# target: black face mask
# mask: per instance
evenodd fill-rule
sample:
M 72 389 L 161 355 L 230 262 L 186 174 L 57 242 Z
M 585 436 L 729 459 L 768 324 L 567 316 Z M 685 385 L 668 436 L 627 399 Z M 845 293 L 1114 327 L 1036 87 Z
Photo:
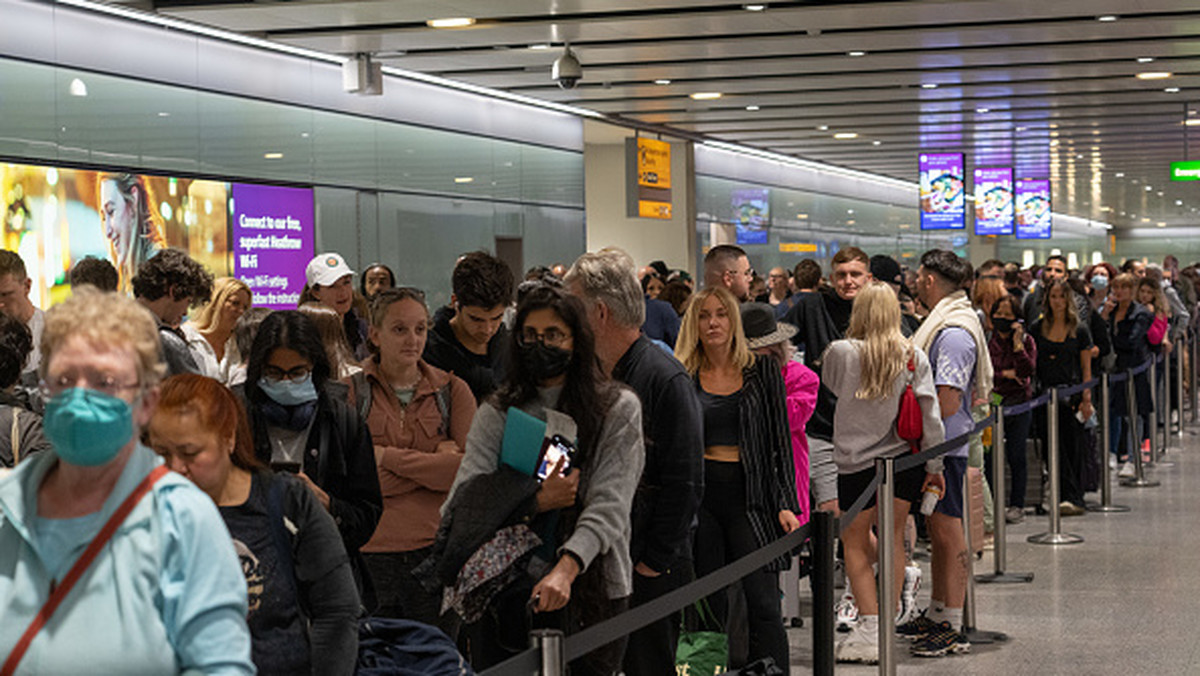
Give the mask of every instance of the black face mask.
M 530 345 L 523 345 L 519 348 L 522 367 L 532 375 L 534 379 L 540 382 L 557 377 L 565 373 L 571 360 L 572 352 L 555 347 L 548 346 L 540 342 L 536 342 Z
M 992 324 L 996 331 L 1002 334 L 1007 334 L 1012 332 L 1016 319 L 1006 318 L 992 317 Z

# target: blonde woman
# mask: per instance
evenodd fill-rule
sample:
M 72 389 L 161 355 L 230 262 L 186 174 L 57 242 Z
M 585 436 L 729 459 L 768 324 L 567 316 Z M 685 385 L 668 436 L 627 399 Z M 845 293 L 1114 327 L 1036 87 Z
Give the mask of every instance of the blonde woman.
M 233 335 L 237 321 L 252 304 L 252 293 L 248 286 L 237 278 L 225 277 L 215 280 L 211 301 L 201 308 L 194 319 L 184 324 L 182 328 L 190 349 L 203 375 L 213 378 L 224 384 L 229 384 L 231 370 L 241 361 Z
M 921 449 L 932 447 L 945 439 L 930 363 L 924 353 L 910 344 L 901 333 L 901 311 L 896 295 L 885 283 L 873 282 L 860 291 L 854 302 L 846 339 L 831 342 L 823 358 L 822 382 L 838 398 L 833 425 L 834 460 L 838 468 L 838 497 L 841 510 L 848 510 L 875 477 L 875 459 L 900 456 L 909 452 L 909 444 L 897 435 L 896 426 L 900 397 L 910 381 L 924 416 Z M 859 612 L 859 621 L 836 647 L 837 661 L 877 663 L 878 659 L 878 602 L 872 565 L 871 527 L 876 523 L 875 496 L 841 534 L 846 572 Z M 920 498 L 924 484 L 934 484 L 944 491 L 940 458 L 896 474 L 893 524 L 895 551 L 893 555 L 896 597 L 890 601 L 897 605 L 904 578 L 903 534 L 910 503 Z M 910 359 L 915 371 L 907 369 Z
M 797 501 L 784 384 L 779 366 L 771 357 L 755 357 L 743 332 L 738 304 L 733 295 L 723 287 L 709 287 L 694 295 L 683 318 L 675 354 L 693 377 L 703 412 L 705 489 L 694 546 L 696 574 L 701 577 L 766 545 L 799 527 Z M 742 580 L 748 606 L 750 662 L 769 656 L 787 673 L 789 662 L 788 642 L 782 623 L 777 572 L 790 564 L 786 554 Z M 709 599 L 717 618 L 725 617 L 724 594 L 718 593 Z

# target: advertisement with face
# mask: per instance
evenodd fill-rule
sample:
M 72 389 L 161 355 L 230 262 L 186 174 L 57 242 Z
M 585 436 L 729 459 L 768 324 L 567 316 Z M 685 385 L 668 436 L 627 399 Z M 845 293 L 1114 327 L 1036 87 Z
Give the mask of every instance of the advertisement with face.
M 919 157 L 920 211 L 920 225 L 922 230 L 955 229 L 965 228 L 965 163 L 963 153 L 921 153 Z
M 45 308 L 67 296 L 69 273 L 75 263 L 88 256 L 108 260 L 117 270 L 120 290 L 128 292 L 138 266 L 164 247 L 180 248 L 218 276 L 229 274 L 227 191 L 225 183 L 208 180 L 15 164 L 0 164 L 0 204 L 5 209 L 0 245 L 21 255 L 32 283 L 30 298 L 35 305 Z
M 766 244 L 768 240 L 768 230 L 770 223 L 769 189 L 756 189 L 740 189 L 732 191 L 732 203 L 733 217 L 736 228 L 736 241 L 738 245 L 759 244 Z
M 1052 225 L 1050 184 L 1049 180 L 1024 180 L 1016 183 L 1016 239 L 1051 239 Z
M 314 203 L 312 189 L 242 184 L 234 183 L 232 187 L 231 218 L 234 275 L 249 286 L 253 294 L 253 306 L 275 309 L 295 309 L 306 282 L 305 269 L 314 252 Z
M 1014 231 L 1013 169 L 1009 168 L 977 168 L 974 172 L 975 212 L 975 235 L 1011 235 Z

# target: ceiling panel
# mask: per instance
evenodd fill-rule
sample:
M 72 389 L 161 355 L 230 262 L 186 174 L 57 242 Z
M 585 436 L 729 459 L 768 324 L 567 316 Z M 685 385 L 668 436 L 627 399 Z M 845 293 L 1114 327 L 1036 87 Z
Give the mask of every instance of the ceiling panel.
M 686 138 L 724 140 L 915 181 L 917 153 L 934 148 L 964 151 L 970 163 L 1011 163 L 1023 174 L 1052 178 L 1058 210 L 1123 226 L 1195 219 L 1200 202 L 1187 185 L 1167 182 L 1168 162 L 1200 153 L 1200 128 L 1183 125 L 1200 110 L 1200 8 L 1194 0 L 920 0 L 881 2 L 796 1 L 769 3 L 765 11 L 749 11 L 740 3 L 699 0 L 500 0 L 484 3 L 453 0 L 256 1 L 156 0 L 156 9 L 174 16 L 340 55 L 367 51 L 386 64 L 599 111 L 617 123 L 676 133 Z M 567 40 L 583 65 L 584 77 L 577 89 L 561 90 L 549 79 L 550 67 Z M 473 16 L 477 25 L 456 31 L 428 28 L 425 20 L 448 16 Z M 689 93 L 722 92 L 718 101 L 693 101 Z M 1141 80 L 1136 73 L 1170 71 L 1169 79 Z M 857 139 L 833 139 L 836 132 L 857 132 Z

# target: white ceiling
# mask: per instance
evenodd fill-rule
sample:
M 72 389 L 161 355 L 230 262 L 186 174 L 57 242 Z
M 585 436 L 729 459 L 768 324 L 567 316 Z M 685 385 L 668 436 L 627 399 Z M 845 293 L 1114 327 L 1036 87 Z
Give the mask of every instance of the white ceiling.
M 1168 183 L 1168 163 L 1200 154 L 1200 129 L 1182 125 L 1200 102 L 1200 3 L 1175 0 L 922 0 L 882 2 L 774 2 L 764 11 L 747 11 L 742 4 L 709 0 L 428 0 L 201 2 L 194 0 L 154 0 L 158 12 L 317 50 L 345 54 L 370 51 L 386 64 L 597 110 L 625 123 L 654 125 L 915 181 L 918 151 L 964 151 L 971 166 L 1015 165 L 1019 177 L 1052 178 L 1057 211 L 1127 226 L 1162 222 L 1179 225 L 1200 223 L 1200 197 L 1191 183 Z M 560 91 L 550 79 L 550 66 L 568 40 L 585 69 L 577 89 Z M 429 29 L 425 20 L 452 16 L 475 17 L 477 25 L 464 29 Z M 1140 80 L 1134 76 L 1149 69 L 1173 72 L 1170 80 Z M 722 91 L 719 101 L 692 101 L 688 93 Z M 834 140 L 835 132 L 857 132 L 854 140 Z

